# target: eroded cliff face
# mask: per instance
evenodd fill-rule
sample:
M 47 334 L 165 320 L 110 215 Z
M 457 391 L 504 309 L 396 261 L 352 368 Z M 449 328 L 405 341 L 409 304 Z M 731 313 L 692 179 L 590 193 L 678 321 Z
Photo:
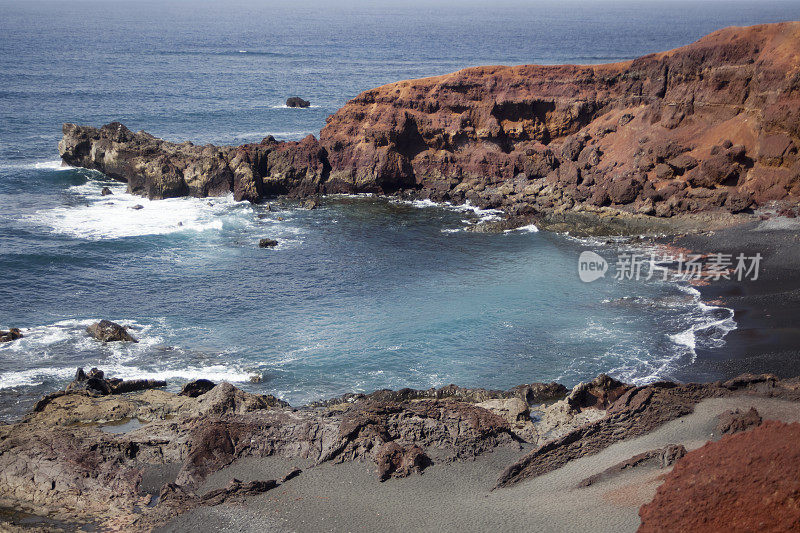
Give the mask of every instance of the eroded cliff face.
M 439 77 L 399 82 L 364 92 L 331 117 L 320 135 L 332 166 L 330 181 L 389 193 L 399 188 L 416 188 L 420 196 L 523 212 L 534 207 L 570 208 L 577 204 L 626 206 L 639 212 L 661 216 L 719 206 L 736 212 L 770 200 L 795 199 L 800 195 L 800 168 L 796 159 L 800 127 L 800 22 L 721 30 L 689 46 L 619 64 L 592 66 L 477 67 Z
M 62 160 L 67 164 L 101 171 L 108 176 L 128 183 L 128 192 L 156 199 L 185 196 L 203 197 L 224 195 L 233 191 L 237 200 L 249 200 L 255 202 L 266 196 L 284 194 L 304 195 L 317 193 L 328 173 L 326 153 L 314 137 L 310 136 L 298 142 L 277 142 L 271 137 L 265 138 L 261 143 L 238 146 L 196 146 L 189 142 L 177 144 L 162 140 L 142 131 L 135 133 L 116 121 L 99 128 L 64 124 L 59 150 Z
M 617 64 L 590 66 L 475 67 L 444 76 L 395 83 L 364 92 L 329 118 L 318 140 L 310 136 L 299 142 L 280 143 L 268 138 L 261 143 L 236 147 L 197 146 L 164 142 L 142 132 L 134 134 L 117 123 L 98 129 L 66 125 L 59 152 L 66 163 L 96 169 L 128 182 L 130 191 L 156 198 L 185 195 L 202 196 L 234 192 L 237 199 L 257 200 L 276 194 L 303 196 L 320 193 L 371 192 L 503 208 L 509 215 L 525 215 L 543 211 L 592 210 L 608 206 L 629 212 L 667 217 L 677 214 L 719 209 L 736 213 L 775 200 L 795 206 L 800 194 L 800 22 L 722 29 L 686 47 Z

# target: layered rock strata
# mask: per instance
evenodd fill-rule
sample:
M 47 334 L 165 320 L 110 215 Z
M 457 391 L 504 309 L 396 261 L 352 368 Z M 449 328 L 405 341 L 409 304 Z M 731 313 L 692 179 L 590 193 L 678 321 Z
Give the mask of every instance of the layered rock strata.
M 278 142 L 269 136 L 260 143 L 235 147 L 170 143 L 143 132 L 133 133 L 117 122 L 97 129 L 66 123 L 59 149 L 64 163 L 97 170 L 128 183 L 129 192 L 155 198 L 233 194 L 239 200 L 259 201 L 278 194 L 302 197 L 324 193 L 362 193 L 393 194 L 503 209 L 508 215 L 534 217 L 542 213 L 615 211 L 661 217 L 708 211 L 738 213 L 775 201 L 793 206 L 800 196 L 800 22 L 721 29 L 685 47 L 621 63 L 589 66 L 555 66 L 477 67 L 438 77 L 398 82 L 363 92 L 330 117 L 317 140 L 312 135 L 298 142 Z

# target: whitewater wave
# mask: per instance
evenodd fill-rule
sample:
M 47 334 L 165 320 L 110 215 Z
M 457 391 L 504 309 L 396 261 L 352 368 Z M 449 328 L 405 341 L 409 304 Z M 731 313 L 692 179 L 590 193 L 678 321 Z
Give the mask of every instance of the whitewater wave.
M 294 107 L 288 106 L 285 104 L 281 104 L 283 105 L 275 105 L 269 106 L 273 109 L 298 109 L 303 110 L 301 109 L 321 108 L 322 106 L 313 104 L 306 107 Z
M 127 327 L 139 343 L 100 343 L 86 334 L 86 327 L 98 319 L 70 319 L 52 324 L 21 329 L 24 337 L 16 341 L 0 344 L 0 360 L 6 365 L 25 366 L 29 364 L 35 367 L 0 372 L 0 389 L 4 388 L 38 386 L 48 382 L 58 382 L 72 378 L 77 366 L 98 366 L 110 377 L 133 379 L 188 380 L 204 378 L 216 381 L 247 382 L 253 373 L 234 364 L 187 364 L 186 357 L 193 355 L 178 348 L 165 347 L 162 332 L 167 328 L 163 320 L 146 325 L 133 320 L 117 319 L 112 320 Z M 176 357 L 166 356 L 176 350 Z
M 708 305 L 701 300 L 701 293 L 693 287 L 676 283 L 677 288 L 689 296 L 690 300 L 684 306 L 684 317 L 689 323 L 688 327 L 666 337 L 672 346 L 668 353 L 660 358 L 654 358 L 650 355 L 637 361 L 633 364 L 613 369 L 611 373 L 618 376 L 624 381 L 638 385 L 642 385 L 669 378 L 679 367 L 694 363 L 697 357 L 697 349 L 719 348 L 725 344 L 724 337 L 738 326 L 734 318 L 734 310 L 726 307 Z
M 409 205 L 418 208 L 436 208 L 445 209 L 457 212 L 469 213 L 475 216 L 476 220 L 463 221 L 469 225 L 487 221 L 500 220 L 503 213 L 500 209 L 483 209 L 473 205 L 468 201 L 463 204 L 455 205 L 450 202 L 435 202 L 429 199 L 406 200 L 396 199 L 392 199 L 391 202 Z M 444 233 L 453 233 L 456 231 L 443 230 Z M 464 228 L 457 228 L 458 231 Z
M 33 162 L 17 163 L 6 163 L 0 164 L 0 169 L 16 169 L 39 170 L 62 171 L 74 170 L 76 168 L 68 165 L 64 165 L 60 159 L 58 160 L 53 160 Z
M 149 370 L 122 364 L 103 364 L 102 369 L 107 377 L 119 377 L 126 380 L 135 379 L 172 380 L 189 381 L 202 378 L 217 382 L 225 381 L 235 383 L 241 383 L 248 382 L 253 374 L 221 365 L 155 370 Z M 47 382 L 68 380 L 75 375 L 76 369 L 73 365 L 68 367 L 47 367 L 8 372 L 0 374 L 0 389 L 37 386 L 41 385 Z
M 527 225 L 516 228 L 505 230 L 504 229 L 504 233 L 520 232 L 529 233 L 535 233 L 539 232 L 538 227 L 534 224 L 529 224 Z
M 149 235 L 161 235 L 182 232 L 202 232 L 210 230 L 221 230 L 224 225 L 244 226 L 252 224 L 252 208 L 248 202 L 234 202 L 232 194 L 222 197 L 200 199 L 196 198 L 179 198 L 154 200 L 127 194 L 123 184 L 91 180 L 84 184 L 69 187 L 67 191 L 79 204 L 41 210 L 26 217 L 27 222 L 40 227 L 45 227 L 55 233 L 77 238 L 91 240 L 115 239 Z M 114 193 L 106 197 L 101 194 L 103 187 L 107 187 Z

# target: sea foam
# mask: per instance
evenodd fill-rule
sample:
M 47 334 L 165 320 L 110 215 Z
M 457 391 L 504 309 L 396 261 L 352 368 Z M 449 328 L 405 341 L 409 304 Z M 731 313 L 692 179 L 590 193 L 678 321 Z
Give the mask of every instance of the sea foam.
M 242 224 L 252 224 L 252 209 L 247 202 L 235 202 L 231 194 L 223 197 L 201 199 L 195 198 L 179 198 L 154 200 L 127 194 L 124 184 L 90 181 L 84 184 L 70 187 L 67 192 L 78 201 L 79 205 L 62 206 L 38 211 L 27 218 L 30 223 L 49 228 L 52 232 L 82 239 L 99 240 L 151 235 L 160 235 L 181 232 L 201 232 L 209 230 L 220 230 L 225 223 Z M 101 191 L 105 185 L 113 191 L 112 195 L 102 196 Z

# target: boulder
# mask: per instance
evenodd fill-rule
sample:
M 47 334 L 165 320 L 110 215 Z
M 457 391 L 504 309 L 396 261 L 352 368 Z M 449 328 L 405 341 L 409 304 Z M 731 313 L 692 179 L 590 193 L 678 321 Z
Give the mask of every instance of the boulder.
M 198 379 L 186 383 L 179 394 L 183 396 L 187 396 L 193 398 L 200 396 L 208 392 L 216 386 L 212 381 L 205 379 Z
M 660 163 L 656 165 L 655 170 L 656 178 L 660 180 L 668 180 L 673 178 L 674 174 L 674 169 L 669 165 L 664 163 Z
M 748 411 L 743 412 L 738 409 L 726 411 L 717 416 L 718 420 L 715 430 L 715 434 L 720 435 L 724 435 L 743 431 L 762 424 L 762 419 L 757 410 L 752 406 Z
M 631 387 L 605 374 L 600 374 L 590 382 L 583 382 L 575 386 L 567 398 L 567 402 L 571 409 L 578 411 L 588 408 L 602 409 L 606 409 L 627 391 Z
M 562 158 L 567 161 L 576 161 L 584 146 L 584 140 L 578 136 L 572 136 L 567 139 L 562 146 L 561 153 Z
M 414 473 L 421 473 L 424 468 L 430 464 L 430 460 L 421 448 L 415 445 L 409 446 L 402 446 L 395 441 L 391 441 L 384 444 L 379 448 L 374 459 L 377 465 L 377 471 L 380 481 L 385 481 L 390 478 L 399 478 L 406 477 Z
M 10 342 L 24 337 L 21 331 L 17 328 L 11 328 L 7 331 L 0 331 L 0 342 Z
M 690 170 L 698 165 L 698 161 L 693 157 L 685 153 L 671 159 L 667 163 L 677 175 L 681 175 L 687 171 Z
M 106 320 L 102 320 L 87 327 L 87 333 L 97 340 L 104 342 L 139 342 L 127 332 L 127 328 L 111 321 Z
M 295 467 L 288 471 L 281 479 L 281 483 L 285 483 L 290 480 L 298 476 L 303 472 L 300 468 Z
M 296 97 L 291 97 L 286 100 L 286 106 L 294 108 L 307 108 L 311 105 L 310 101 L 294 96 Z
M 617 204 L 629 204 L 634 202 L 643 188 L 640 180 L 633 178 L 623 178 L 612 182 L 608 185 L 607 190 L 608 197 L 611 202 Z
M 113 193 L 110 188 L 106 187 L 103 187 L 101 191 L 101 194 L 102 196 L 113 195 Z
M 269 248 L 274 247 L 278 245 L 278 241 L 273 239 L 265 238 L 263 238 L 259 240 L 259 247 L 262 248 Z

